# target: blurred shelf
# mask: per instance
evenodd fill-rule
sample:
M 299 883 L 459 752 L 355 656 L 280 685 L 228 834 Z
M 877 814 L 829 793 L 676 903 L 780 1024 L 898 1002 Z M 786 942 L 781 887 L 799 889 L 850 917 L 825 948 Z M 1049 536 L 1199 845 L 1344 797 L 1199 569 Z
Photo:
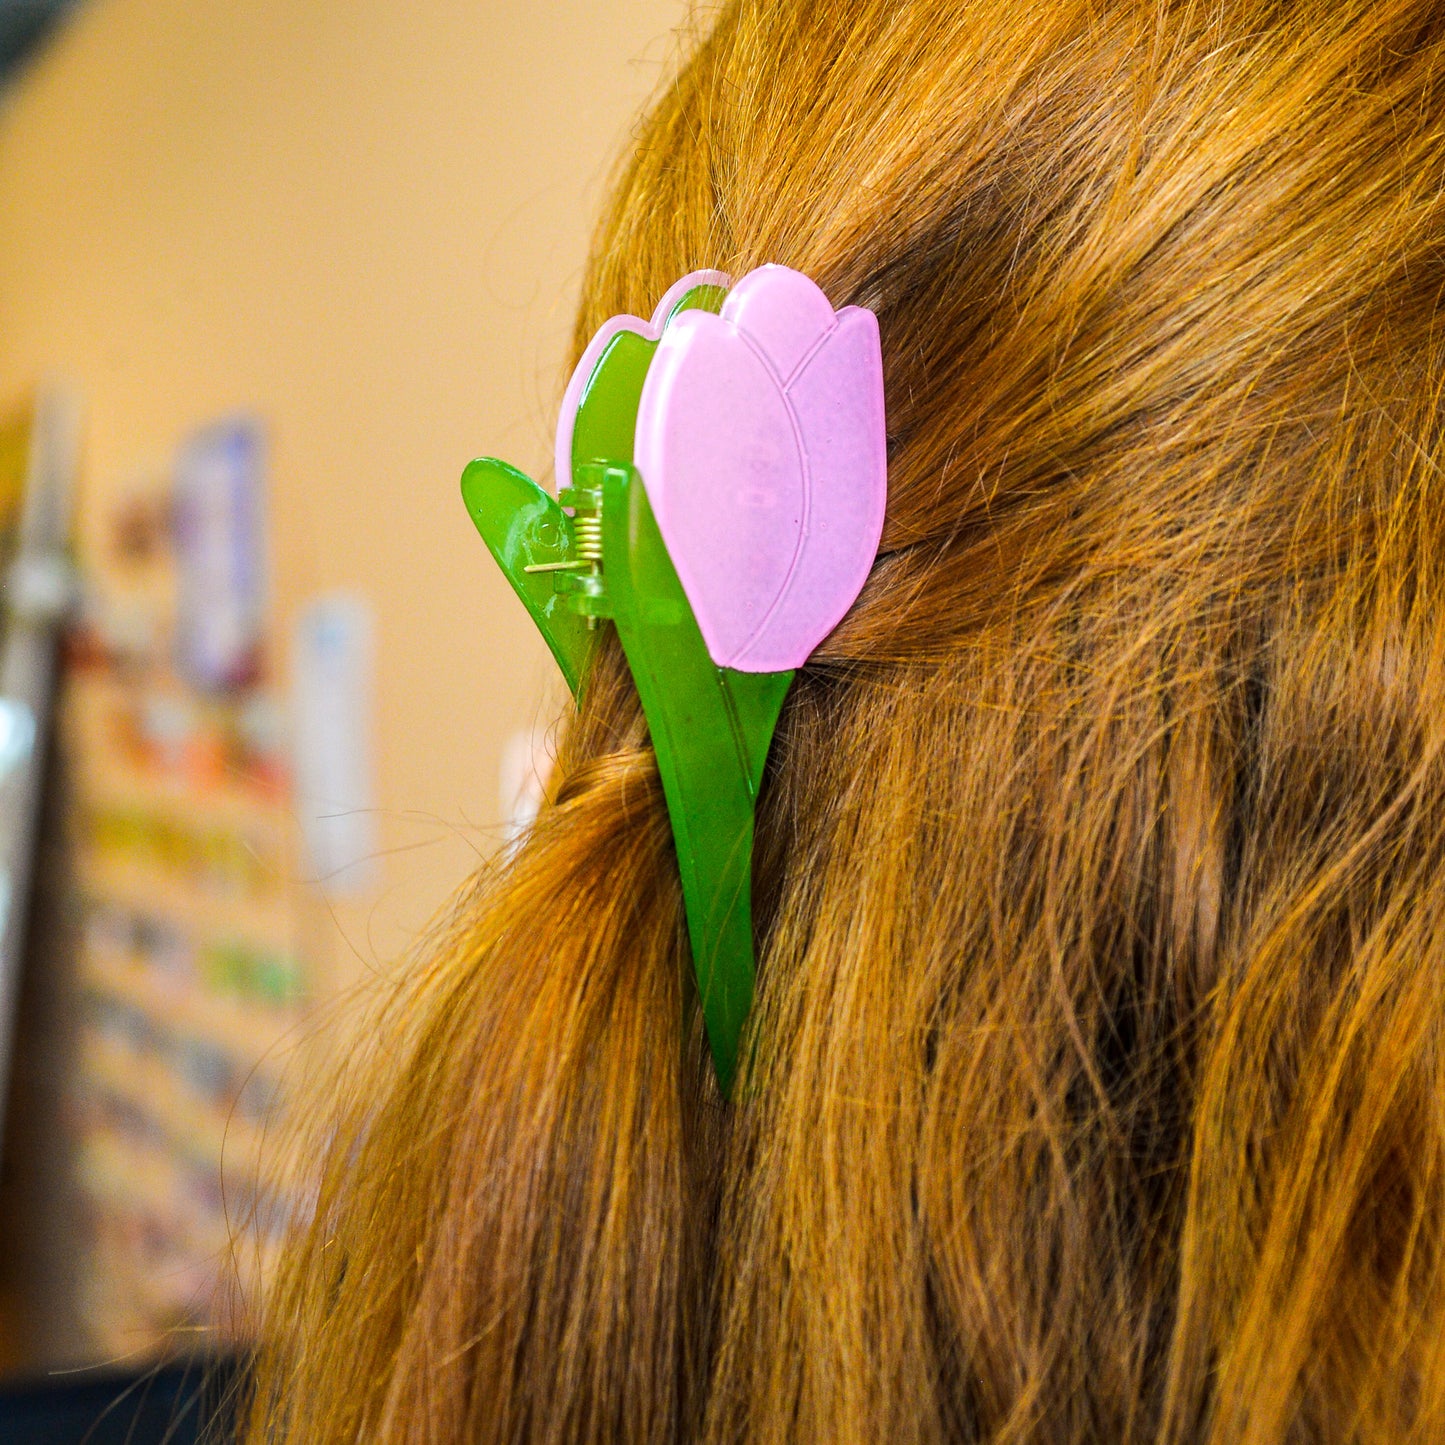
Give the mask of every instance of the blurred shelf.
M 134 1052 L 92 1033 L 82 1043 L 81 1066 L 94 1081 L 141 1114 L 150 1118 L 188 1155 L 208 1161 L 225 1178 L 251 1186 L 254 1178 L 235 1179 L 237 1169 L 250 1177 L 259 1165 L 265 1134 L 228 1104 L 224 1110 L 196 1097 L 161 1059 Z
M 132 708 L 140 696 L 191 700 L 196 696 L 177 684 L 163 686 L 126 680 L 102 668 L 71 673 L 65 701 L 66 732 L 75 761 L 79 796 L 92 802 L 160 811 L 223 830 L 241 831 L 262 830 L 288 842 L 296 833 L 296 819 L 285 786 L 268 786 L 254 777 L 235 772 L 214 777 L 191 776 L 183 769 L 160 768 L 130 755 L 116 737 L 115 716 Z M 225 709 L 226 703 L 201 704 Z
M 175 1178 L 176 1166 L 168 1151 L 126 1143 L 112 1132 L 90 1131 L 82 1140 L 77 1166 L 80 1182 L 93 1201 L 117 1203 L 127 1208 L 145 1210 L 160 1217 L 172 1213 L 178 1196 Z
M 300 1021 L 300 1009 L 248 1002 L 238 997 L 219 995 L 192 985 L 169 986 L 143 967 L 103 948 L 88 944 L 84 952 L 83 979 L 158 1020 L 185 1028 L 221 1048 L 248 1068 L 265 1061 L 267 1055 L 285 1045 Z
M 236 1342 L 246 1321 L 235 1309 L 275 1267 L 277 1248 L 275 1241 L 257 1242 L 247 1233 L 239 1199 L 222 1214 L 199 1215 L 185 1195 L 190 1184 L 167 1150 L 136 1144 L 100 1130 L 84 1138 L 79 1157 L 79 1182 L 103 1220 L 91 1243 L 92 1268 L 87 1271 L 83 1311 L 90 1336 L 102 1351 L 121 1354 L 173 1353 L 194 1347 L 197 1336 Z
M 83 893 L 140 914 L 170 918 L 197 938 L 231 938 L 287 954 L 294 952 L 295 936 L 294 914 L 286 897 L 237 897 L 209 891 L 177 880 L 164 869 L 144 867 L 97 855 L 93 849 L 86 849 L 78 859 L 78 876 Z
M 195 826 L 252 836 L 258 834 L 285 851 L 296 829 L 295 817 L 282 799 L 269 797 L 247 784 L 227 782 L 201 786 L 173 774 L 144 772 L 111 759 L 102 760 L 93 751 L 77 775 L 77 792 L 90 808 L 156 812 Z
M 93 1261 L 98 1267 L 90 1272 L 81 1306 L 88 1332 L 102 1354 L 118 1359 L 174 1355 L 196 1348 L 196 1336 L 213 1334 L 201 1324 L 212 1312 L 221 1273 L 206 1257 L 155 1260 L 139 1258 L 136 1251 L 113 1239 L 98 1240 Z

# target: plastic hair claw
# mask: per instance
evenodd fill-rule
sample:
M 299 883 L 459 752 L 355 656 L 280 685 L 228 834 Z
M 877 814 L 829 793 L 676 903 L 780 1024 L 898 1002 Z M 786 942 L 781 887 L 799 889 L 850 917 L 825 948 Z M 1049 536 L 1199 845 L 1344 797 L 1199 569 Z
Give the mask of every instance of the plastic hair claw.
M 754 985 L 751 877 L 754 812 L 768 750 L 794 673 L 854 602 L 876 554 L 886 501 L 886 460 L 881 356 L 876 318 L 861 307 L 834 309 L 812 281 L 787 267 L 764 266 L 729 290 L 726 276 L 694 272 L 669 290 L 649 321 L 626 316 L 606 322 L 587 348 L 566 390 L 557 437 L 557 500 L 506 464 L 488 459 L 470 464 L 461 483 L 467 507 L 488 547 L 537 623 L 575 693 L 580 688 L 598 619 L 614 622 L 647 718 L 677 849 L 698 996 L 720 1085 L 729 1092 Z

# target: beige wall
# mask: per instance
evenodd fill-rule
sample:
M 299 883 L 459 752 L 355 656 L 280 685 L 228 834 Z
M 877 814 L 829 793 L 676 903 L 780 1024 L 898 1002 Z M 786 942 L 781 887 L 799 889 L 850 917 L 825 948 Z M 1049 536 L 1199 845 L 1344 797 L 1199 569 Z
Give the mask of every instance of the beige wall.
M 336 952 L 369 961 L 392 958 L 474 864 L 497 822 L 497 768 L 504 737 L 531 722 L 554 685 L 551 666 L 467 521 L 456 488 L 465 461 L 488 451 L 533 468 L 545 462 L 579 272 L 606 173 L 636 111 L 673 63 L 685 0 L 92 0 L 0 106 L 0 398 L 53 370 L 78 381 L 88 407 L 81 544 L 93 546 L 103 495 L 168 462 L 182 433 L 224 410 L 257 409 L 270 426 L 276 591 L 282 628 L 309 594 L 342 586 L 371 596 L 379 619 L 378 789 L 385 883 L 368 905 L 341 910 Z

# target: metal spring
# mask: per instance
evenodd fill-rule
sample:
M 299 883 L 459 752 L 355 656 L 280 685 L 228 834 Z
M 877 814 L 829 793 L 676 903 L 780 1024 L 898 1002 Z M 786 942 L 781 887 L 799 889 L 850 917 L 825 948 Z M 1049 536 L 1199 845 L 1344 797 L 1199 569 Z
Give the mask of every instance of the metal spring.
M 588 513 L 578 512 L 573 518 L 573 534 L 578 560 L 584 563 L 602 563 L 602 522 L 600 510 Z

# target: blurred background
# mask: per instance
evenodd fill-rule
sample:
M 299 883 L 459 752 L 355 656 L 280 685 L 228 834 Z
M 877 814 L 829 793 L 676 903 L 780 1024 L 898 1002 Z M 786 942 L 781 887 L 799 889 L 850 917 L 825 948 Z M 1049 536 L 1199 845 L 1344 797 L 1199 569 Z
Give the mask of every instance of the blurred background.
M 457 480 L 471 456 L 496 453 L 537 474 L 545 470 L 584 255 L 609 174 L 639 111 L 676 64 L 685 0 L 4 0 L 0 5 L 0 613 L 0 1056 L 6 1099 L 0 1160 L 0 1380 L 53 1380 L 56 1369 L 134 1368 L 231 1341 L 223 1302 L 235 1223 L 254 1216 L 263 1272 L 267 1223 L 291 1202 L 262 1166 L 267 1132 L 284 1120 L 298 1051 L 337 1046 L 336 1001 L 361 980 L 392 974 L 451 892 L 525 820 L 561 701 L 560 679 L 461 509 Z

